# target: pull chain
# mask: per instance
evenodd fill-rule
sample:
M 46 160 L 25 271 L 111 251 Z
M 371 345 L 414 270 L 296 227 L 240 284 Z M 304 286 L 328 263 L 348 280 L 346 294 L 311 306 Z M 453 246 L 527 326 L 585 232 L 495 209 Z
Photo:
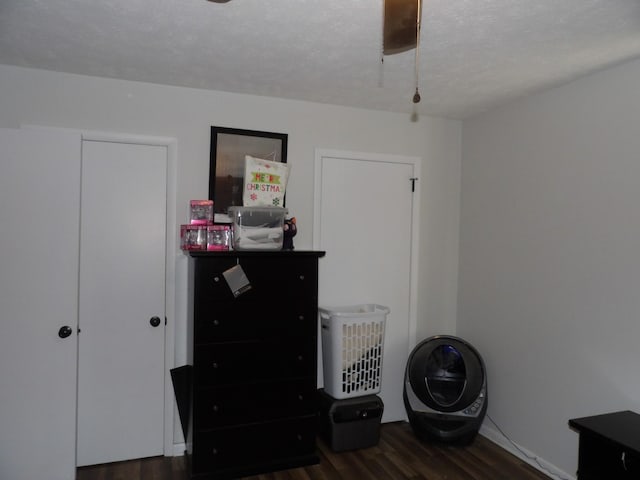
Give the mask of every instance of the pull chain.
M 416 32 L 416 37 L 415 60 L 415 92 L 413 98 L 413 103 L 420 103 L 421 97 L 419 91 L 419 48 L 420 42 L 421 20 L 421 0 L 417 0 L 417 9 Z

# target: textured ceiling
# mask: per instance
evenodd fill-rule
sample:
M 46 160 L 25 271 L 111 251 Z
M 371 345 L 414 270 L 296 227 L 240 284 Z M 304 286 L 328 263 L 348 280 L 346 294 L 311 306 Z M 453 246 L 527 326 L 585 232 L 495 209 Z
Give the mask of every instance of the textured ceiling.
M 0 0 L 0 63 L 106 77 L 302 100 L 408 113 L 414 109 L 411 99 L 415 90 L 414 50 L 381 58 L 383 0 L 232 0 L 225 4 L 203 0 Z M 419 79 L 422 102 L 417 105 L 417 113 L 464 119 L 507 101 L 640 56 L 640 0 L 424 0 L 419 60 Z

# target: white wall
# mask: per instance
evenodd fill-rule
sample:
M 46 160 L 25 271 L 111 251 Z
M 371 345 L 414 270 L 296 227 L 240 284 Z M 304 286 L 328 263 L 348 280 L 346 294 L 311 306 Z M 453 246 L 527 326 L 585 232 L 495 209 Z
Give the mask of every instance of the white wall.
M 422 157 L 421 204 L 419 283 L 418 339 L 429 334 L 455 332 L 459 204 L 460 139 L 461 124 L 457 121 L 424 117 L 418 122 L 411 122 L 409 100 L 406 114 L 396 114 L 285 100 L 65 74 L 0 65 L 0 127 L 13 128 L 31 124 L 176 138 L 178 143 L 177 192 L 176 210 L 179 224 L 187 220 L 189 199 L 206 198 L 208 191 L 210 129 L 211 125 L 288 133 L 288 162 L 292 167 L 287 194 L 287 207 L 298 220 L 299 232 L 295 239 L 296 249 L 311 248 L 313 215 L 313 165 L 315 148 L 322 148 L 405 155 Z M 184 364 L 186 357 L 186 256 L 176 251 L 176 365 Z M 380 218 L 381 228 L 389 227 L 388 220 Z
M 474 343 L 485 358 L 489 375 L 489 414 L 515 442 L 573 476 L 577 467 L 578 435 L 567 427 L 568 419 L 626 409 L 640 411 L 640 347 L 640 127 L 640 62 L 634 62 L 596 74 L 466 121 L 463 125 L 463 147 L 459 293 L 457 333 Z

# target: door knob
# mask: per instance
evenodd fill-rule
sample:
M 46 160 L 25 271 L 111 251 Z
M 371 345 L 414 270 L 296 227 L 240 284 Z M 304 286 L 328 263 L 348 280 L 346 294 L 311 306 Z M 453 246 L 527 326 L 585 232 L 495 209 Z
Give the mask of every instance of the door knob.
M 151 326 L 156 327 L 160 326 L 161 320 L 159 317 L 155 316 L 151 318 L 150 321 Z
M 72 333 L 72 329 L 68 326 L 64 326 L 60 328 L 58 332 L 59 337 L 64 339 L 65 338 L 69 337 Z

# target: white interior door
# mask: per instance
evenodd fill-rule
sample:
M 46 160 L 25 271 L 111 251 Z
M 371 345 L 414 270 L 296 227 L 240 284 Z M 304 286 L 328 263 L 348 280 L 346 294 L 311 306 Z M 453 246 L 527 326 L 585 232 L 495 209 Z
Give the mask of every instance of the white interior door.
M 80 329 L 78 383 L 78 466 L 110 462 L 163 454 L 164 408 L 165 283 L 166 201 L 167 148 L 163 146 L 83 140 L 82 159 L 82 209 L 81 218 L 79 314 Z M 161 321 L 156 327 L 150 323 L 153 316 Z
M 381 395 L 385 406 L 383 421 L 394 421 L 406 418 L 402 397 L 404 371 L 409 350 L 412 327 L 412 272 L 411 268 L 413 208 L 414 196 L 411 179 L 416 176 L 416 160 L 403 162 L 396 157 L 361 154 L 318 154 L 316 158 L 316 180 L 314 224 L 314 248 L 327 251 L 319 267 L 319 306 L 331 307 L 374 303 L 390 307 L 390 313 L 387 318 L 384 350 Z
M 0 478 L 15 480 L 72 480 L 75 476 L 77 325 L 77 286 L 80 184 L 80 135 L 0 129 L 0 323 L 2 330 L 0 334 Z M 59 329 L 67 325 L 73 332 L 66 338 L 59 337 Z

